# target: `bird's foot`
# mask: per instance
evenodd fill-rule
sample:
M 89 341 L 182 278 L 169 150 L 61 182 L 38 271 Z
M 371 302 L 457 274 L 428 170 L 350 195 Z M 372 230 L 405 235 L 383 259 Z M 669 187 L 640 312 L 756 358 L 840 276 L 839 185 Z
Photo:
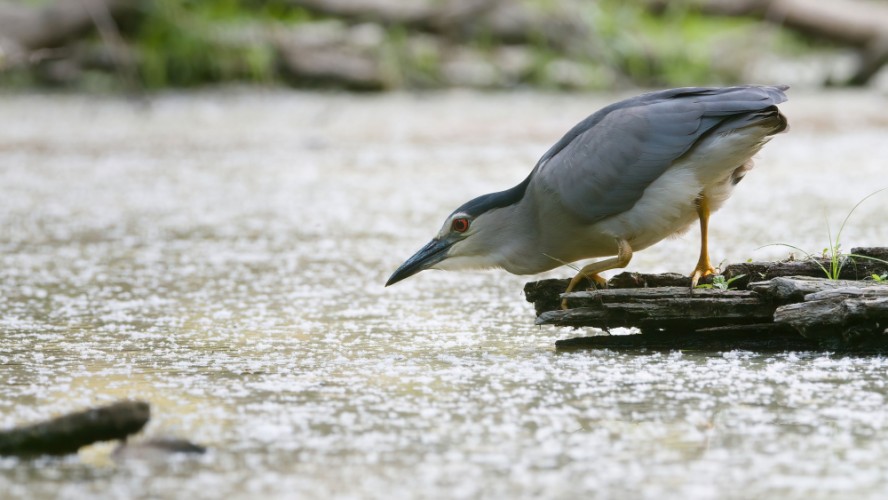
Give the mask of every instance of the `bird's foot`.
M 690 276 L 691 278 L 691 283 L 690 287 L 691 291 L 696 287 L 701 277 L 717 274 L 718 271 L 714 268 L 707 262 L 704 263 L 699 263 Z
M 577 286 L 584 278 L 593 281 L 598 288 L 606 288 L 608 282 L 598 274 L 611 269 L 626 267 L 632 256 L 632 250 L 628 242 L 623 239 L 615 239 L 615 241 L 618 252 L 616 257 L 611 258 L 588 264 L 579 271 L 570 282 L 565 292 L 567 294 L 574 290 Z M 562 298 L 561 308 L 564 310 L 568 309 L 567 298 Z
M 572 279 L 564 293 L 567 294 L 575 290 L 578 284 L 582 282 L 584 278 L 590 280 L 596 289 L 602 289 L 607 287 L 607 280 L 596 273 L 589 275 L 580 272 Z M 561 310 L 568 310 L 568 303 L 567 298 L 563 298 L 561 302 Z

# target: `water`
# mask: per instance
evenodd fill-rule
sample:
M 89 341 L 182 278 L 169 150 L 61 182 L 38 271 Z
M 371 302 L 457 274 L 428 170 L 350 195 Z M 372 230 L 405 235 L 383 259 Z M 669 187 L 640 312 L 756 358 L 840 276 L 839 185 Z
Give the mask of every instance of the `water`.
M 112 98 L 42 95 L 0 96 L 0 426 L 5 428 L 128 397 L 150 401 L 154 415 L 143 435 L 183 437 L 211 448 L 205 456 L 113 461 L 110 443 L 86 448 L 76 457 L 27 461 L 0 458 L 0 498 L 148 497 L 241 498 L 709 497 L 878 498 L 888 491 L 887 359 L 818 353 L 680 352 L 555 352 L 553 341 L 593 332 L 534 327 L 532 308 L 520 293 L 526 278 L 498 272 L 459 273 L 425 272 L 391 288 L 381 287 L 392 270 L 434 234 L 445 215 L 468 198 L 519 183 L 545 149 L 577 120 L 619 96 L 473 93 L 366 95 L 222 91 L 156 97 L 147 106 Z M 814 93 L 793 90 L 785 109 L 793 130 L 773 140 L 733 197 L 711 222 L 712 259 L 726 262 L 786 257 L 788 248 L 762 245 L 785 242 L 818 253 L 856 202 L 887 183 L 886 97 L 873 93 Z M 635 255 L 629 270 L 689 272 L 696 261 L 696 230 Z M 864 202 L 844 229 L 844 247 L 888 244 L 887 193 Z

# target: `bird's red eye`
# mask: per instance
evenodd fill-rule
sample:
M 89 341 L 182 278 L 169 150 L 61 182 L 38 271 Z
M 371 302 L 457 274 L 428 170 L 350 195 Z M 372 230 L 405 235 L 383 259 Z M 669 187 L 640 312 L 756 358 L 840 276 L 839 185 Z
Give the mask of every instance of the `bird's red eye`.
M 457 233 L 462 233 L 466 232 L 469 228 L 470 223 L 467 218 L 457 218 L 452 221 L 451 227 L 452 231 L 459 232 Z

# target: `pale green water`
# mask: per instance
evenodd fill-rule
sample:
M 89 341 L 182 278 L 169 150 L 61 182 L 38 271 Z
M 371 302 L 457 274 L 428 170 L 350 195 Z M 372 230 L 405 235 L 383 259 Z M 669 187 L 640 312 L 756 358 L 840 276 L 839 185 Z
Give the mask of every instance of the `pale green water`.
M 888 491 L 887 359 L 824 354 L 554 352 L 554 341 L 586 332 L 533 327 L 533 311 L 520 292 L 526 279 L 499 272 L 463 273 L 426 272 L 388 289 L 382 287 L 390 272 L 433 234 L 446 214 L 469 197 L 517 184 L 545 149 L 574 123 L 616 96 L 463 93 L 378 96 L 223 92 L 159 97 L 146 108 L 119 100 L 67 96 L 0 97 L 0 428 L 129 397 L 151 401 L 154 416 L 144 435 L 185 437 L 211 448 L 204 457 L 113 463 L 109 446 L 96 446 L 68 459 L 0 460 L 0 497 L 305 498 L 720 497 L 879 498 Z M 888 100 L 876 94 L 808 94 L 794 91 L 785 109 L 793 130 L 773 140 L 734 196 L 713 219 L 712 258 L 737 261 L 785 256 L 786 249 L 760 246 L 782 241 L 818 252 L 826 244 L 826 219 L 835 229 L 856 201 L 888 183 Z M 688 272 L 696 261 L 696 231 L 635 255 L 630 270 Z M 870 199 L 854 216 L 842 236 L 848 247 L 887 244 L 886 195 Z

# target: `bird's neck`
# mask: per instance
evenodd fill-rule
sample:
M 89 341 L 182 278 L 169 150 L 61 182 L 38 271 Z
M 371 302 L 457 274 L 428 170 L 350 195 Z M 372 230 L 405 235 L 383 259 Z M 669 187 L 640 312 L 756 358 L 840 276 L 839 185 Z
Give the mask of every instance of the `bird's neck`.
M 490 212 L 489 230 L 497 232 L 489 241 L 496 241 L 496 248 L 490 249 L 490 255 L 496 267 L 500 267 L 514 274 L 533 274 L 557 267 L 562 264 L 543 255 L 541 251 L 545 246 L 541 240 L 541 232 L 539 216 L 535 208 L 533 197 L 526 195 L 520 202 L 500 208 Z

